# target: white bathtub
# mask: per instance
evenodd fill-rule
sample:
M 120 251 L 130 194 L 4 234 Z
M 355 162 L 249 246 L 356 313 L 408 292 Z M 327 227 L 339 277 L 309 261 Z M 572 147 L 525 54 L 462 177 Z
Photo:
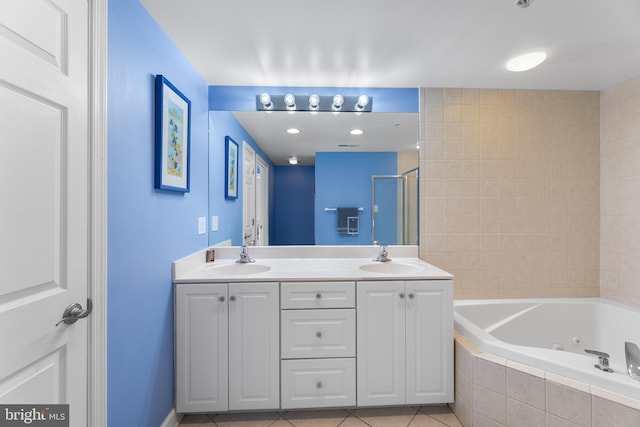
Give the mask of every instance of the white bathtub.
M 530 299 L 508 300 L 457 300 L 454 304 L 454 317 L 455 329 L 483 352 L 528 365 L 636 399 L 640 399 L 640 381 L 631 379 L 627 374 L 624 347 L 625 340 L 640 345 L 640 311 L 599 298 L 579 299 Z M 610 353 L 610 365 L 615 373 L 607 373 L 595 368 L 597 357 L 585 354 L 585 348 Z

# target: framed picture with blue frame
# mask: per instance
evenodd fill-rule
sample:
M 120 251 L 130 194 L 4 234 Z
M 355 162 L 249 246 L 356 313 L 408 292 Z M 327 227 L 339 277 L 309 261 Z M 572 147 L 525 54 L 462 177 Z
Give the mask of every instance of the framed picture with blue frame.
M 227 136 L 225 138 L 225 199 L 238 199 L 238 145 L 231 137 Z
M 156 75 L 155 82 L 155 188 L 179 192 L 189 192 L 190 176 L 190 140 L 191 106 L 190 100 L 162 75 Z

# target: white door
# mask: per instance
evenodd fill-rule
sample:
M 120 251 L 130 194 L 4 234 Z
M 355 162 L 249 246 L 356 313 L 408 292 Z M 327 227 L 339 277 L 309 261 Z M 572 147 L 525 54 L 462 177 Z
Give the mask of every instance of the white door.
M 269 246 L 269 241 L 269 167 L 266 161 L 260 156 L 256 154 L 256 245 L 263 246 Z
M 407 404 L 422 404 L 452 402 L 453 397 L 453 381 L 452 362 L 453 358 L 452 293 L 451 281 L 406 281 L 407 302 L 406 321 Z
M 278 409 L 280 401 L 279 314 L 279 283 L 229 283 L 229 410 Z
M 256 221 L 255 186 L 256 176 L 255 163 L 256 153 L 245 140 L 243 143 L 243 194 L 242 198 L 243 212 L 243 245 L 255 245 L 256 241 Z
M 357 288 L 357 406 L 371 406 L 405 404 L 405 286 L 403 281 L 385 281 L 383 282 L 359 282 Z
M 176 310 L 175 314 L 176 340 L 176 409 L 177 413 L 200 412 L 213 412 L 226 411 L 228 407 L 228 329 L 227 284 L 209 283 L 205 284 L 185 284 L 176 286 Z
M 67 305 L 78 302 L 86 309 L 88 286 L 89 225 L 88 112 L 88 6 L 87 0 L 14 1 L 0 0 L 0 154 L 2 161 L 0 172 L 0 204 L 0 321 L 0 403 L 35 404 L 69 403 L 70 407 L 70 426 L 87 426 L 87 320 L 79 320 L 75 324 L 55 326 Z

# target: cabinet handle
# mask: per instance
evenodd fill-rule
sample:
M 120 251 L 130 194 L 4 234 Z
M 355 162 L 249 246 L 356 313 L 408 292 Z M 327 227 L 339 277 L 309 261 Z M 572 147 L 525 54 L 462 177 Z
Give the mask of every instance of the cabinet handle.
M 316 386 L 318 389 L 321 388 L 322 388 L 322 383 L 321 381 L 317 381 Z
M 230 295 L 229 300 L 233 302 L 234 300 L 235 302 L 236 298 L 235 296 L 231 296 Z
M 321 338 L 322 336 L 322 332 L 318 331 L 318 333 L 317 331 L 315 335 L 317 338 Z
M 219 300 L 221 303 L 225 301 L 225 297 L 224 296 L 221 296 L 220 295 Z
M 414 298 L 414 294 L 412 293 L 411 293 L 408 295 L 410 299 L 413 299 Z
M 403 299 L 405 298 L 405 294 L 404 293 L 400 293 L 399 296 L 402 300 Z
M 321 293 L 316 293 L 315 298 L 317 299 L 321 299 L 322 297 Z

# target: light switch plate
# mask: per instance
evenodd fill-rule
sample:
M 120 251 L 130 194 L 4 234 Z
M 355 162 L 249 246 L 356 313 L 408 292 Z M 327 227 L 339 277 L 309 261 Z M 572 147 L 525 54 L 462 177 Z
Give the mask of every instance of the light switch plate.
M 212 216 L 211 219 L 211 231 L 218 231 L 218 216 Z
M 198 234 L 201 235 L 206 233 L 206 217 L 199 217 L 198 220 Z

